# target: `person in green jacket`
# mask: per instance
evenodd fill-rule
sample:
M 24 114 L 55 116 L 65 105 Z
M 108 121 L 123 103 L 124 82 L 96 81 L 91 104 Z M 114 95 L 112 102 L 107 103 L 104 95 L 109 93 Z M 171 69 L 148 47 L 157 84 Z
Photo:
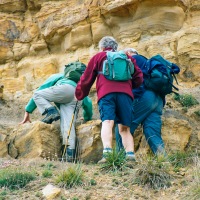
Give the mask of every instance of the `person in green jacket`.
M 29 101 L 25 108 L 24 119 L 19 124 L 23 124 L 27 122 L 31 122 L 30 118 L 30 114 L 37 108 L 42 115 L 46 115 L 42 122 L 49 124 L 60 119 L 60 125 L 62 136 L 62 145 L 63 143 L 62 150 L 67 144 L 66 159 L 69 163 L 74 161 L 75 151 L 76 136 L 75 131 L 75 120 L 73 121 L 69 137 L 68 136 L 68 131 L 70 127 L 71 122 L 74 111 L 76 109 L 74 120 L 75 119 L 76 119 L 79 108 L 82 106 L 83 110 L 83 117 L 86 122 L 92 119 L 93 112 L 92 109 L 92 103 L 91 99 L 87 96 L 82 101 L 78 101 L 74 98 L 76 85 L 80 78 L 83 72 L 79 73 L 76 71 L 74 69 L 76 65 L 81 65 L 87 67 L 82 63 L 78 62 L 74 62 L 66 65 L 64 75 L 63 73 L 53 74 L 34 92 L 33 97 Z M 55 106 L 51 105 L 55 102 Z

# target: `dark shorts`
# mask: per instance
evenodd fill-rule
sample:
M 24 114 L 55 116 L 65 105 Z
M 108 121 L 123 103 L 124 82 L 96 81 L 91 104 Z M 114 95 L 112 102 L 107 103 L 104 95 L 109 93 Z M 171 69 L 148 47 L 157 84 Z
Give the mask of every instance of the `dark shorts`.
M 128 95 L 124 93 L 120 93 L 114 92 L 116 93 L 111 93 L 107 95 L 100 99 L 98 103 L 100 115 L 100 117 L 102 121 L 109 120 L 114 120 L 115 122 L 115 123 L 124 125 L 130 127 L 133 117 L 133 99 Z

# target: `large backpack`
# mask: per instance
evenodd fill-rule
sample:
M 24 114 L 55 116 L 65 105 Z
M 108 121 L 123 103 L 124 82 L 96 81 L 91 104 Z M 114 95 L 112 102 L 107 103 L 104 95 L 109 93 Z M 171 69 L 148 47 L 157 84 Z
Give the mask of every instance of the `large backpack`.
M 158 53 L 158 55 L 151 57 L 148 61 L 147 59 L 146 65 L 147 73 L 145 73 L 145 74 L 147 78 L 144 79 L 144 83 L 146 88 L 154 91 L 159 94 L 159 95 L 164 96 L 173 92 L 176 93 L 176 92 L 172 90 L 174 89 L 178 91 L 179 89 L 173 85 L 173 81 L 175 78 L 177 85 L 178 83 L 175 74 L 177 74 L 180 72 L 180 68 L 176 65 L 165 59 L 160 55 Z
M 86 65 L 78 61 L 74 61 L 76 62 L 72 62 L 66 65 L 65 64 L 64 75 L 65 77 L 77 83 L 80 79 L 81 75 L 82 75 L 86 68 Z
M 108 51 L 107 54 L 107 58 L 103 63 L 103 67 L 102 72 L 98 72 L 99 74 L 103 74 L 108 80 L 119 81 L 126 81 L 132 79 L 132 75 L 134 72 L 134 65 L 132 62 L 123 51 L 115 52 Z

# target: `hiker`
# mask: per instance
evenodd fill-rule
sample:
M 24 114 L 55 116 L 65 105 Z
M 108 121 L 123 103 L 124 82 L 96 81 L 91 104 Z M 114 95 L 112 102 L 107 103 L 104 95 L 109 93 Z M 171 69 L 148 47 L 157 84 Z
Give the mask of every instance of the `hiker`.
M 131 126 L 131 133 L 134 134 L 134 132 L 139 125 L 140 124 L 142 124 L 143 132 L 148 143 L 150 148 L 155 155 L 161 154 L 165 155 L 166 154 L 163 140 L 161 134 L 162 121 L 161 120 L 162 112 L 165 102 L 165 96 L 157 94 L 157 93 L 152 90 L 150 90 L 146 88 L 144 83 L 147 78 L 146 71 L 146 64 L 147 60 L 148 59 L 143 56 L 138 54 L 136 50 L 133 48 L 129 48 L 125 49 L 125 51 L 128 55 L 135 59 L 138 66 L 139 66 L 143 73 L 144 81 L 142 85 L 139 88 L 133 89 L 133 93 L 135 98 L 134 101 L 133 106 L 134 114 Z M 118 128 L 116 125 L 115 130 L 116 142 L 118 150 L 122 149 L 124 147 L 123 146 L 119 132 Z
M 130 80 L 126 81 L 117 81 L 109 80 L 101 73 L 102 71 L 104 61 L 107 59 L 107 54 L 117 51 L 118 44 L 114 38 L 110 36 L 104 36 L 99 42 L 99 48 L 100 52 L 93 56 L 89 62 L 85 71 L 81 77 L 77 85 L 75 93 L 77 99 L 80 100 L 89 94 L 90 89 L 95 81 L 96 79 L 96 87 L 98 100 L 98 104 L 100 115 L 101 121 L 102 119 L 101 137 L 103 145 L 103 158 L 97 163 L 102 163 L 106 162 L 106 155 L 108 152 L 112 152 L 112 130 L 114 123 L 118 123 L 119 130 L 126 152 L 126 158 L 129 160 L 135 160 L 134 149 L 133 137 L 130 133 L 130 129 L 132 114 L 132 104 L 134 96 L 133 97 L 132 88 L 139 87 L 143 80 L 142 72 L 136 64 L 134 58 L 128 57 L 131 61 L 132 65 L 134 62 L 134 69 L 135 71 Z
M 79 79 L 86 67 L 83 63 L 77 62 L 72 62 L 65 66 L 64 75 L 63 73 L 59 73 L 51 75 L 37 90 L 33 95 L 33 96 L 29 101 L 25 108 L 25 113 L 24 118 L 20 124 L 23 124 L 27 122 L 31 122 L 30 117 L 30 113 L 32 113 L 37 107 L 39 111 L 42 115 L 47 115 L 42 120 L 42 122 L 49 124 L 60 119 L 60 126 L 62 137 L 62 147 L 61 151 L 66 150 L 66 153 L 65 157 L 68 162 L 73 162 L 75 154 L 76 144 L 75 124 L 75 120 L 72 121 L 72 117 L 75 110 L 75 113 L 74 120 L 77 116 L 78 110 L 82 104 L 83 112 L 83 117 L 85 121 L 91 120 L 92 116 L 92 100 L 88 97 L 84 97 L 83 101 L 77 102 L 74 96 L 75 92 L 75 88 Z M 79 71 L 74 71 L 75 66 L 80 67 Z M 71 122 L 72 124 L 70 134 L 68 132 L 70 128 Z M 53 106 L 52 103 L 55 103 L 56 106 Z M 57 106 L 60 110 L 58 112 Z M 65 147 L 67 144 L 67 150 Z M 70 135 L 68 139 L 68 134 Z

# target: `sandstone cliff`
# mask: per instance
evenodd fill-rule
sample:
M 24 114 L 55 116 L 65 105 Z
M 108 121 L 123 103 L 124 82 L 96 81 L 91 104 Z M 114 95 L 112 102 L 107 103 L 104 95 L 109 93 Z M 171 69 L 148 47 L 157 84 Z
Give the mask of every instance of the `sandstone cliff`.
M 179 65 L 182 72 L 178 75 L 180 94 L 192 94 L 200 103 L 200 32 L 199 28 L 200 22 L 200 2 L 197 0 L 165 0 L 161 1 L 151 0 L 61 0 L 54 1 L 50 0 L 0 0 L 0 7 L 0 107 L 1 111 L 0 128 L 0 156 L 5 156 L 9 154 L 8 148 L 13 143 L 10 137 L 16 129 L 22 130 L 16 126 L 23 117 L 24 107 L 33 92 L 50 74 L 63 71 L 63 67 L 66 63 L 78 59 L 86 64 L 92 56 L 98 51 L 97 45 L 99 40 L 106 35 L 111 35 L 115 37 L 119 43 L 119 49 L 126 47 L 133 47 L 137 49 L 139 53 L 149 57 L 159 53 L 169 60 Z M 183 150 L 189 147 L 193 148 L 198 148 L 200 137 L 199 115 L 193 114 L 199 112 L 200 106 L 195 106 L 185 112 L 179 103 L 175 102 L 170 95 L 164 111 L 163 120 L 163 133 L 165 141 L 170 149 Z M 90 94 L 93 100 L 94 108 L 97 112 L 95 90 L 94 87 Z M 142 141 L 138 147 L 146 146 L 141 133 L 137 137 L 138 141 Z M 37 111 L 32 116 L 33 121 L 40 118 Z M 98 120 L 98 114 L 93 117 Z M 94 132 L 99 134 L 99 131 Z

